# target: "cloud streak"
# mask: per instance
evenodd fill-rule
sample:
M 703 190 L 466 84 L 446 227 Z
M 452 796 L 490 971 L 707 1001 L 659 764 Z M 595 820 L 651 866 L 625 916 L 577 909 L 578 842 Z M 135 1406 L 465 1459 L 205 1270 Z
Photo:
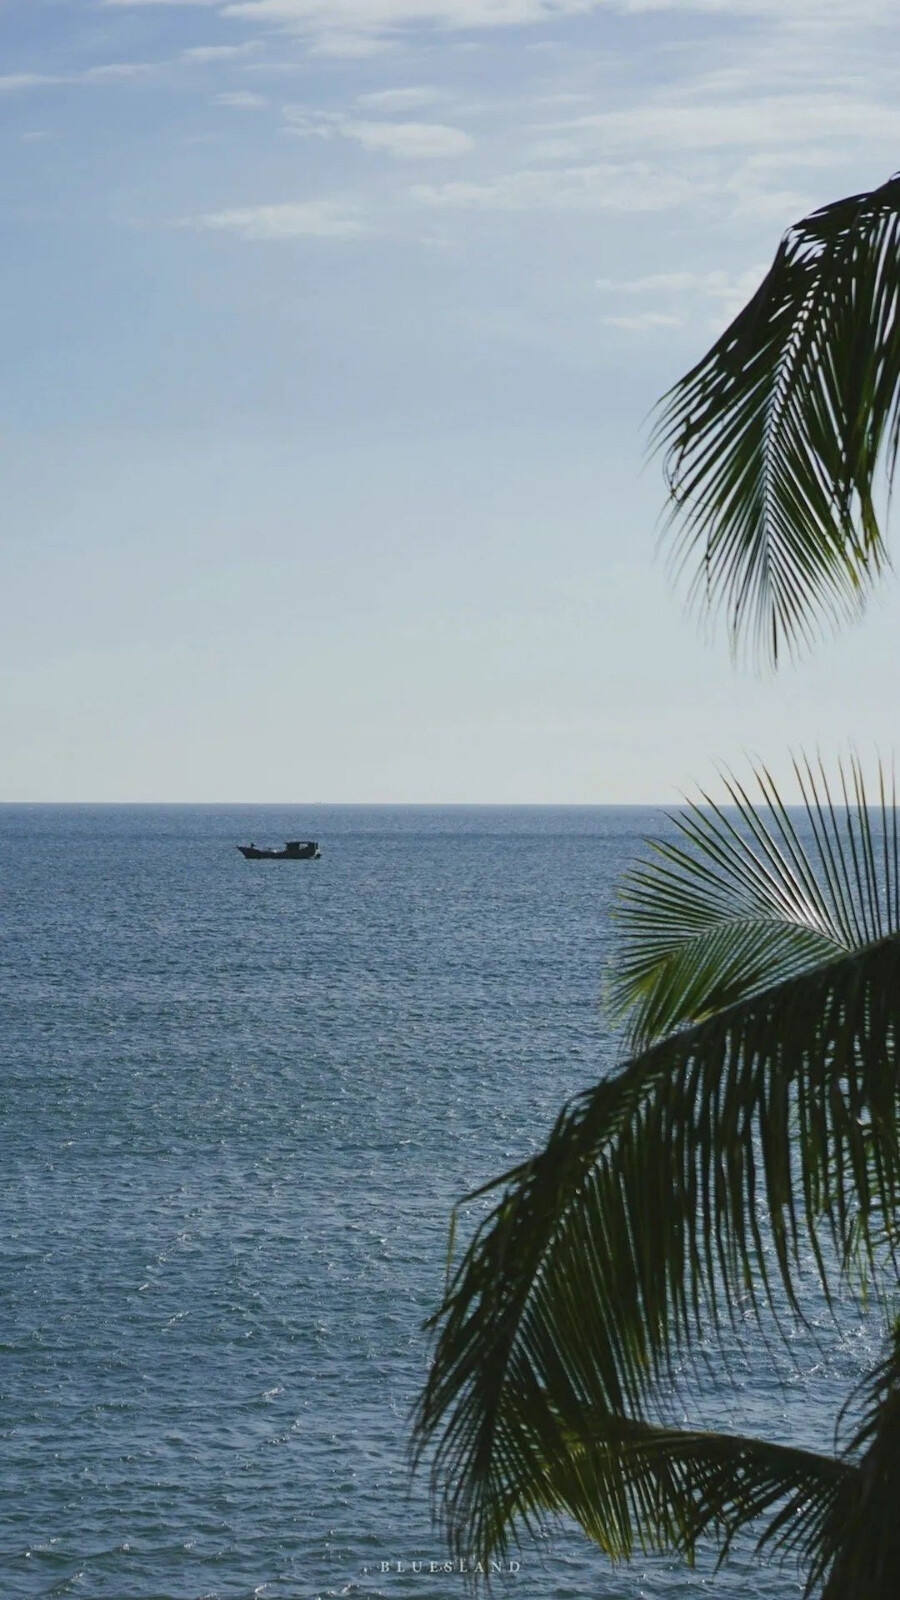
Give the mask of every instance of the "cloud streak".
M 249 91 L 234 91 L 221 93 L 213 97 L 213 105 L 243 110 L 250 110 L 263 108 L 270 103 L 265 96 Z
M 273 24 L 303 32 L 314 30 L 336 31 L 345 29 L 355 34 L 396 32 L 413 27 L 430 26 L 444 31 L 479 30 L 557 22 L 567 16 L 583 15 L 608 5 L 609 0 L 229 0 L 224 9 L 225 15 L 248 18 L 256 22 Z
M 380 152 L 401 160 L 422 160 L 449 159 L 463 155 L 473 148 L 474 140 L 463 130 L 446 124 L 411 121 L 372 120 L 355 118 L 342 113 L 311 113 L 299 106 L 288 106 L 284 112 L 287 131 L 299 137 L 330 139 L 337 137 L 349 140 L 372 152 Z
M 603 163 L 551 170 L 526 169 L 509 173 L 485 182 L 452 181 L 439 185 L 414 185 L 409 194 L 420 205 L 446 210 L 469 210 L 519 212 L 542 210 L 652 212 L 676 208 L 697 196 L 698 185 L 681 175 L 666 172 L 663 168 L 635 163 Z
M 199 65 L 212 64 L 245 56 L 257 50 L 259 46 L 256 41 L 249 41 L 241 44 L 227 45 L 195 46 L 184 49 L 179 59 L 187 63 L 195 63 Z
M 418 109 L 424 106 L 436 103 L 444 98 L 443 92 L 430 85 L 389 88 L 358 95 L 356 103 L 368 111 L 388 114 Z
M 613 326 L 628 332 L 645 333 L 665 328 L 682 327 L 684 319 L 674 315 L 655 311 L 647 311 L 631 315 L 607 315 L 601 319 L 607 326 Z
M 764 266 L 750 268 L 737 275 L 720 270 L 704 272 L 686 271 L 647 274 L 630 279 L 622 280 L 601 277 L 596 280 L 596 285 L 601 291 L 634 294 L 669 292 L 694 293 L 713 299 L 728 299 L 737 293 L 745 301 L 759 284 L 766 270 Z
M 740 99 L 702 95 L 702 85 L 693 87 L 698 103 L 686 104 L 671 98 L 577 119 L 564 126 L 568 134 L 605 147 L 640 144 L 689 151 L 737 146 L 786 148 L 825 139 L 871 139 L 900 140 L 900 107 L 859 95 L 842 97 L 834 92 L 794 94 L 758 94 Z
M 365 235 L 367 228 L 358 208 L 340 200 L 326 198 L 313 200 L 283 202 L 225 209 L 182 220 L 181 225 L 197 230 L 230 233 L 245 241 L 280 242 L 302 239 L 335 240 L 353 240 Z
M 655 307 L 637 312 L 608 313 L 602 317 L 604 323 L 630 331 L 641 332 L 657 327 L 682 326 L 687 319 L 684 311 L 691 312 L 700 303 L 714 308 L 708 323 L 717 331 L 728 324 L 751 297 L 762 281 L 766 268 L 761 263 L 735 273 L 718 270 L 700 272 L 688 270 L 645 274 L 629 279 L 598 278 L 595 285 L 603 294 L 629 298 L 651 296 L 662 302 Z
M 13 74 L 0 75 L 0 95 L 10 95 L 62 84 L 69 80 L 61 76 L 32 73 L 17 73 Z

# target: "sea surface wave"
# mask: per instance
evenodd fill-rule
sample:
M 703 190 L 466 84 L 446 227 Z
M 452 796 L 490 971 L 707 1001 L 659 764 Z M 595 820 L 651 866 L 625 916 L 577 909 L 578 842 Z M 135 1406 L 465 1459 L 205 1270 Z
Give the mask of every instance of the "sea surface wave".
M 441 1295 L 451 1205 L 540 1145 L 562 1101 L 613 1067 L 617 1041 L 601 1007 L 615 882 L 643 839 L 666 828 L 661 812 L 636 808 L 76 807 L 0 806 L 0 1174 L 0 1596 L 120 1600 L 332 1600 L 445 1600 L 468 1592 L 431 1527 L 425 1482 L 410 1483 L 406 1460 L 410 1408 L 425 1375 L 428 1347 L 421 1323 Z M 801 1592 L 796 1572 L 758 1568 L 743 1545 L 722 1572 L 643 1558 L 615 1570 L 575 1529 L 524 1542 L 494 1588 L 519 1600 L 684 1600 L 695 1594 L 783 1599 Z M 795 1368 L 779 1375 L 764 1351 L 736 1357 L 707 1394 L 708 1421 L 827 1445 L 848 1384 L 878 1352 L 875 1334 L 852 1321 L 839 1331 L 822 1323 L 822 1349 L 801 1338 Z M 317 837 L 323 859 L 307 863 L 245 863 L 235 844 Z

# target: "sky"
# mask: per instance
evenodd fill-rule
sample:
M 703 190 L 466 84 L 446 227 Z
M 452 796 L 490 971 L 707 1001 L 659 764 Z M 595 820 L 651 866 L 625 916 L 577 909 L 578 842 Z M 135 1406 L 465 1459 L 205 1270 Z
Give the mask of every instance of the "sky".
M 773 678 L 733 667 L 726 642 L 688 618 L 657 545 L 664 484 L 647 439 L 657 397 L 698 358 L 759 282 L 785 228 L 815 205 L 881 182 L 900 164 L 900 25 L 889 0 L 349 0 L 0 0 L 0 458 L 0 801 L 666 803 L 757 755 L 782 773 L 788 749 L 890 753 L 896 741 L 900 585 L 889 575 L 861 622 Z

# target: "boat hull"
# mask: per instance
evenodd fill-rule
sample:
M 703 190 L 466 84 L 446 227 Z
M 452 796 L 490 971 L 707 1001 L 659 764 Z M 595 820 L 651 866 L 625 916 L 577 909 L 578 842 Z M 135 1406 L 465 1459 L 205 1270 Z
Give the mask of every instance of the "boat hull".
M 241 846 L 237 847 L 246 860 L 256 860 L 298 861 L 316 859 L 320 858 L 320 852 L 316 843 L 311 842 L 295 850 L 279 850 L 261 849 L 254 846 Z

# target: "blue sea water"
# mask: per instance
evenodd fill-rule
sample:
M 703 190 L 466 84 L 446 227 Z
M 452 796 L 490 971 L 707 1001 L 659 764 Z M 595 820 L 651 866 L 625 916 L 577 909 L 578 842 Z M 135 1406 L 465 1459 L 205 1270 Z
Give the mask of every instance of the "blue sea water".
M 441 1294 L 450 1207 L 461 1195 L 537 1148 L 562 1100 L 611 1069 L 617 1048 L 601 1005 L 615 881 L 644 838 L 665 826 L 661 813 L 639 809 L 87 807 L 0 807 L 0 1057 L 4 1089 L 0 1122 L 0 1597 L 83 1596 L 93 1600 L 234 1600 L 249 1596 L 440 1600 L 466 1592 L 462 1577 L 428 1569 L 446 1555 L 430 1524 L 425 1484 L 407 1476 L 408 1416 L 428 1362 L 422 1322 Z M 691 1595 L 788 1597 L 801 1589 L 795 1572 L 758 1569 L 742 1546 L 723 1573 L 646 1559 L 615 1569 L 573 1528 L 525 1542 L 498 1589 L 521 1600 L 685 1600 Z M 718 1425 L 827 1444 L 847 1384 L 878 1347 L 865 1327 L 826 1335 L 827 1354 L 801 1342 L 796 1369 L 779 1380 L 766 1353 L 733 1359 L 727 1382 L 710 1378 L 706 1415 Z M 303 864 L 244 863 L 236 842 L 318 837 L 323 859 Z

